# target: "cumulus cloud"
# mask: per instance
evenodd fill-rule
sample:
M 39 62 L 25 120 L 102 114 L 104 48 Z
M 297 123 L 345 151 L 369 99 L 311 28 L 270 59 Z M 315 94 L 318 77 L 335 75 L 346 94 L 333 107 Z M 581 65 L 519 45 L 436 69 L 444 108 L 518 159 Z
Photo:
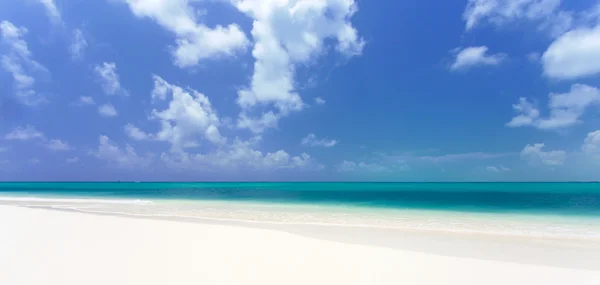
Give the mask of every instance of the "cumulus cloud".
M 336 51 L 347 56 L 361 55 L 364 43 L 350 22 L 350 18 L 358 10 L 354 0 L 299 1 L 283 0 L 233 0 L 234 5 L 241 11 L 253 19 L 252 36 L 254 40 L 253 55 L 255 62 L 250 85 L 238 91 L 238 103 L 242 109 L 238 122 L 238 127 L 247 128 L 257 134 L 268 128 L 276 127 L 278 119 L 292 112 L 302 110 L 305 104 L 296 90 L 294 78 L 295 65 L 313 60 L 324 52 L 324 48 L 327 38 L 337 41 Z M 257 118 L 255 109 L 260 106 L 263 110 Z
M 582 152 L 589 154 L 600 154 L 600 130 L 597 130 L 592 132 L 588 133 L 581 148 Z
M 75 29 L 72 36 L 71 43 L 69 50 L 70 53 L 72 58 L 78 60 L 78 59 L 82 59 L 84 55 L 84 52 L 88 44 L 84 36 L 82 31 L 79 29 Z
M 543 54 L 542 59 L 544 74 L 550 78 L 563 79 L 572 79 L 592 76 L 600 73 L 600 26 L 593 28 L 579 28 L 568 32 L 561 36 L 553 42 Z
M 128 92 L 121 86 L 120 82 L 120 78 L 117 72 L 117 65 L 113 62 L 105 62 L 100 65 L 96 65 L 94 68 L 95 73 L 103 88 L 104 92 L 108 95 L 112 95 L 119 94 L 128 95 Z
M 0 24 L 0 29 L 2 36 L 2 43 L 8 47 L 8 51 L 0 57 L 0 64 L 3 69 L 11 74 L 13 78 L 15 93 L 16 97 L 25 105 L 33 106 L 47 102 L 44 96 L 37 93 L 33 88 L 35 82 L 34 73 L 44 72 L 48 72 L 46 68 L 36 61 L 32 59 L 32 54 L 23 38 L 27 34 L 28 30 L 23 27 L 17 27 L 10 22 L 3 20 Z
M 518 127 L 529 126 L 541 129 L 553 129 L 569 127 L 580 122 L 580 117 L 584 114 L 586 109 L 590 106 L 600 103 L 600 90 L 590 86 L 582 84 L 573 84 L 569 92 L 560 94 L 552 93 L 549 94 L 549 107 L 550 115 L 546 118 L 541 117 L 540 112 L 531 102 L 524 98 L 520 98 L 518 103 L 513 105 L 513 109 L 519 114 L 506 124 L 510 127 Z
M 118 113 L 114 106 L 110 104 L 103 104 L 98 107 L 98 111 L 101 116 L 108 117 L 114 117 L 118 115 Z
M 44 134 L 31 125 L 26 125 L 17 127 L 10 133 L 6 134 L 4 138 L 8 140 L 29 141 L 34 140 L 41 141 L 44 146 L 49 149 L 53 151 L 65 151 L 73 149 L 68 143 L 59 139 L 50 139 L 48 140 Z
M 53 0 L 37 0 L 38 2 L 44 6 L 47 15 L 54 24 L 59 24 L 62 22 L 60 13 L 56 6 L 56 5 Z
M 301 169 L 313 168 L 317 169 L 322 166 L 315 163 L 309 155 L 304 153 L 298 156 L 292 156 L 283 150 L 264 153 L 255 149 L 255 145 L 260 139 L 260 137 L 256 137 L 251 140 L 245 141 L 237 139 L 230 145 L 226 145 L 213 152 L 205 154 L 193 154 L 182 152 L 163 153 L 161 156 L 162 161 L 172 168 L 194 169 L 217 170 L 232 170 L 242 168 L 250 168 L 256 170 Z
M 250 117 L 244 113 L 240 114 L 237 123 L 237 127 L 244 129 L 247 129 L 256 134 L 262 133 L 267 129 L 273 128 L 277 128 L 280 116 L 272 111 L 264 113 L 258 118 Z
M 537 120 L 539 119 L 540 113 L 538 109 L 533 106 L 533 104 L 523 97 L 520 97 L 518 103 L 513 105 L 513 109 L 519 114 L 517 116 L 513 117 L 511 121 L 506 124 L 510 127 L 533 126 L 538 125 Z
M 467 5 L 463 14 L 463 19 L 466 23 L 467 32 L 482 23 L 488 23 L 499 26 L 516 21 L 530 21 L 538 24 L 539 28 L 547 31 L 552 35 L 558 35 L 569 29 L 573 21 L 573 15 L 569 12 L 559 10 L 561 0 L 469 0 Z
M 58 139 L 51 139 L 46 143 L 46 147 L 51 150 L 56 151 L 67 151 L 72 149 L 72 147 L 66 142 L 62 141 Z
M 318 139 L 315 134 L 311 133 L 305 137 L 301 140 L 302 145 L 314 147 L 316 146 L 327 147 L 327 148 L 335 146 L 338 142 L 337 140 L 330 140 L 325 138 L 323 139 Z
M 506 54 L 501 53 L 491 54 L 487 54 L 488 47 L 484 46 L 479 46 L 475 47 L 468 47 L 461 50 L 456 53 L 455 62 L 451 65 L 450 69 L 454 71 L 467 69 L 471 67 L 485 65 L 491 66 L 500 64 L 506 57 Z
M 157 105 L 167 103 L 164 109 L 156 108 L 152 110 L 150 120 L 159 121 L 160 129 L 157 133 L 147 133 L 133 125 L 129 124 L 124 127 L 125 133 L 131 138 L 138 140 L 155 140 L 169 142 L 171 146 L 170 150 L 161 154 L 160 159 L 167 166 L 174 169 L 196 170 L 201 169 L 205 171 L 230 170 L 242 168 L 251 168 L 257 170 L 270 170 L 300 168 L 308 169 L 319 167 L 309 155 L 304 153 L 294 156 L 283 150 L 268 152 L 257 150 L 257 145 L 262 138 L 258 135 L 247 141 L 236 138 L 230 143 L 220 132 L 219 128 L 223 123 L 207 97 L 203 94 L 190 88 L 184 88 L 170 83 L 158 76 L 153 75 L 154 87 L 151 93 L 152 102 Z M 203 142 L 208 142 L 207 146 L 202 148 L 210 150 L 202 153 L 187 150 L 201 146 Z
M 29 141 L 38 141 L 45 147 L 53 151 L 65 151 L 74 149 L 68 143 L 59 139 L 47 139 L 45 135 L 41 132 L 37 130 L 34 126 L 30 125 L 16 127 L 11 133 L 6 134 L 4 138 L 8 140 Z
M 96 103 L 94 99 L 90 96 L 80 96 L 74 103 L 73 101 L 73 105 L 79 106 L 90 105 L 95 105 Z
M 327 102 L 325 100 L 320 97 L 315 97 L 317 98 L 314 98 L 316 104 L 319 105 L 323 105 Z
M 150 165 L 153 159 L 152 155 L 143 156 L 139 156 L 133 148 L 127 144 L 123 150 L 106 136 L 103 135 L 99 137 L 99 145 L 97 149 L 91 152 L 91 155 L 122 168 L 131 168 L 146 167 Z
M 187 0 L 158 0 L 154 1 L 138 0 L 125 0 L 133 14 L 137 17 L 152 19 L 165 29 L 176 35 L 176 45 L 172 47 L 171 51 L 175 64 L 180 67 L 188 67 L 196 65 L 202 60 L 210 58 L 235 55 L 237 52 L 244 51 L 248 44 L 248 40 L 237 24 L 231 24 L 225 27 L 219 25 L 214 28 L 210 28 L 203 24 L 199 23 L 197 11 L 189 4 Z
M 21 126 L 17 127 L 11 132 L 5 135 L 5 139 L 10 140 L 16 140 L 25 141 L 37 139 L 41 140 L 45 140 L 45 135 L 41 132 L 37 130 L 34 126 L 30 125 L 25 125 L 27 126 Z
M 151 118 L 160 121 L 161 128 L 158 133 L 151 135 L 157 140 L 170 142 L 173 149 L 181 149 L 199 144 L 199 139 L 203 139 L 214 144 L 224 144 L 226 140 L 221 134 L 219 130 L 220 120 L 217 113 L 213 108 L 208 98 L 203 94 L 190 88 L 185 89 L 179 86 L 170 84 L 158 76 L 154 75 L 154 89 L 152 93 L 153 100 L 165 101 L 170 95 L 171 99 L 167 108 L 163 110 L 153 109 L 151 114 Z
M 544 151 L 545 144 L 541 143 L 537 143 L 532 145 L 528 144 L 524 148 L 521 152 L 521 157 L 528 160 L 533 164 L 541 164 L 551 166 L 555 166 L 562 165 L 566 159 L 567 155 L 566 151 L 558 150 L 548 151 Z
M 153 75 L 154 85 L 151 95 L 152 102 L 155 102 L 159 100 L 166 100 L 167 96 L 171 89 L 171 85 L 159 76 Z
M 127 136 L 135 140 L 146 140 L 152 137 L 148 134 L 144 132 L 132 124 L 127 124 L 124 128 L 124 130 Z

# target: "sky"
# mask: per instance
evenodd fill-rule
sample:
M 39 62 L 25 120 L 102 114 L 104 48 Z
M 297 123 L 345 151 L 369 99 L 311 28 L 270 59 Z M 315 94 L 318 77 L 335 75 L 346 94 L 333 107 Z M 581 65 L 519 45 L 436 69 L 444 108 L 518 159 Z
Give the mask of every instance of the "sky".
M 600 17 L 600 1 L 522 0 L 388 1 L 342 0 L 24 0 L 0 2 L 0 181 L 54 181 L 418 181 L 600 181 Z

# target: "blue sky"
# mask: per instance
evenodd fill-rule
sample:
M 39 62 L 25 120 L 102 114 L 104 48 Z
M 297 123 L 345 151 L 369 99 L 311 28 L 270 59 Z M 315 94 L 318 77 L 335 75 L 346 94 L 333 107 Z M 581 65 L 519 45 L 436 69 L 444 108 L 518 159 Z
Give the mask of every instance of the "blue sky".
M 27 0 L 0 3 L 1 38 L 0 51 L 0 180 L 377 180 L 394 181 L 551 181 L 600 179 L 600 13 L 600 2 L 547 0 L 375 1 L 339 0 L 99 0 L 89 1 Z

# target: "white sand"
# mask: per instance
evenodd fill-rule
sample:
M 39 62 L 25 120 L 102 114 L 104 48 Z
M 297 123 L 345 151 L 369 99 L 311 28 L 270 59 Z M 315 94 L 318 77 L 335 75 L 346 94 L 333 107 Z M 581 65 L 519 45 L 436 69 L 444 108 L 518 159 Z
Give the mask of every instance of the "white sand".
M 355 245 L 309 238 L 278 231 L 240 227 L 125 218 L 4 206 L 0 206 L 0 284 L 14 285 L 23 284 L 54 284 L 58 285 L 83 284 L 262 284 L 487 284 L 586 284 L 600 285 L 600 271 L 592 271 L 442 256 L 370 246 Z

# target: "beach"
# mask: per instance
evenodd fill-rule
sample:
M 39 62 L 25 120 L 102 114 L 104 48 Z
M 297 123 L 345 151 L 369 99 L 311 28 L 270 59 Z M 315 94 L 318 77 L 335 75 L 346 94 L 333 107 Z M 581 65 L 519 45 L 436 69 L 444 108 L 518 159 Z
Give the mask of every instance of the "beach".
M 493 258 L 456 256 L 452 254 L 437 254 L 415 250 L 368 244 L 368 239 L 360 243 L 321 238 L 273 229 L 242 226 L 217 222 L 208 223 L 150 219 L 8 206 L 0 206 L 0 284 L 229 284 L 600 284 L 600 268 L 594 268 L 595 260 L 589 260 L 588 266 L 569 266 L 538 264 L 529 255 L 534 251 L 522 250 L 523 263 L 516 259 L 520 253 L 512 253 L 511 262 Z M 590 259 L 597 255 L 590 248 L 574 245 L 567 250 L 548 243 L 544 251 L 553 253 L 553 258 L 574 260 L 578 252 Z M 457 251 L 482 245 L 468 242 L 486 237 L 471 237 L 464 242 L 452 243 L 456 238 L 449 238 L 447 245 Z M 375 242 L 381 233 L 371 232 L 366 228 L 361 231 Z M 524 240 L 523 248 L 528 246 Z

